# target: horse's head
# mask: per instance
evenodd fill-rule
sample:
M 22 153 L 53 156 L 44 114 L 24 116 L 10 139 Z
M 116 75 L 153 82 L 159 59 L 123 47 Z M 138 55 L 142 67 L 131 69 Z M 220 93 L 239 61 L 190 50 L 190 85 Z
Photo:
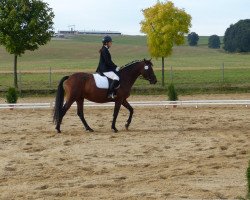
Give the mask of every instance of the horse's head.
M 150 58 L 150 60 L 148 60 L 144 59 L 143 62 L 144 62 L 144 66 L 141 70 L 141 75 L 142 75 L 144 79 L 148 80 L 150 83 L 151 84 L 155 84 L 157 83 L 157 79 L 155 75 L 152 67 L 153 65 Z

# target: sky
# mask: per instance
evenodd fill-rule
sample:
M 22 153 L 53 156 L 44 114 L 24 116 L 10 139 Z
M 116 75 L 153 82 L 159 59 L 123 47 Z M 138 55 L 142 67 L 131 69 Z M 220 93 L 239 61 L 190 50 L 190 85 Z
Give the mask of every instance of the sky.
M 144 19 L 142 10 L 156 4 L 157 0 L 69 0 L 42 0 L 48 3 L 55 13 L 54 24 L 55 31 L 62 30 L 70 30 L 74 24 L 75 30 L 102 31 L 117 31 L 129 35 L 138 35 L 142 34 L 140 31 L 140 22 Z M 215 34 L 221 36 L 223 36 L 227 28 L 241 19 L 250 19 L 250 0 L 172 0 L 176 7 L 183 9 L 192 16 L 192 26 L 189 32 L 195 32 L 201 36 L 209 36 Z

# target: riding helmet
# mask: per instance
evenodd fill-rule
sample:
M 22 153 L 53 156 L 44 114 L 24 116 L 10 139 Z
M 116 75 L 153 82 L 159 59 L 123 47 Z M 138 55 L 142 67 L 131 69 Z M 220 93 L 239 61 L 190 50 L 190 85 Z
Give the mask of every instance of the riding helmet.
M 102 39 L 102 43 L 105 44 L 105 43 L 112 42 L 112 38 L 108 35 L 107 35 Z

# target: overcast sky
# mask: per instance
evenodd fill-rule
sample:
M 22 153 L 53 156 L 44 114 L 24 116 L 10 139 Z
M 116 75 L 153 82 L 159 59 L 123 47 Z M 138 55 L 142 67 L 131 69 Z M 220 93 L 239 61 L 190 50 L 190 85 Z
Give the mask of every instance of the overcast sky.
M 141 10 L 149 7 L 155 4 L 158 0 L 42 0 L 48 3 L 55 13 L 54 24 L 55 30 L 70 30 L 69 26 L 74 24 L 76 30 L 118 31 L 124 34 L 128 34 L 132 35 L 141 34 L 140 29 L 140 21 L 144 19 Z M 177 7 L 183 9 L 192 16 L 192 26 L 190 30 L 191 32 L 195 32 L 200 35 L 210 35 L 215 34 L 223 36 L 227 27 L 241 19 L 250 19 L 250 0 L 172 0 Z

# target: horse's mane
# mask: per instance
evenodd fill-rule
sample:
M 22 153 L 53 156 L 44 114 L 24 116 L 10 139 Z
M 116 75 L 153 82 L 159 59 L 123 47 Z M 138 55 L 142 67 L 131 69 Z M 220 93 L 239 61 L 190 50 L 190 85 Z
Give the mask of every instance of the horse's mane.
M 127 68 L 132 66 L 138 63 L 144 61 L 142 60 L 135 60 L 121 67 L 120 70 L 122 70 L 127 69 Z

